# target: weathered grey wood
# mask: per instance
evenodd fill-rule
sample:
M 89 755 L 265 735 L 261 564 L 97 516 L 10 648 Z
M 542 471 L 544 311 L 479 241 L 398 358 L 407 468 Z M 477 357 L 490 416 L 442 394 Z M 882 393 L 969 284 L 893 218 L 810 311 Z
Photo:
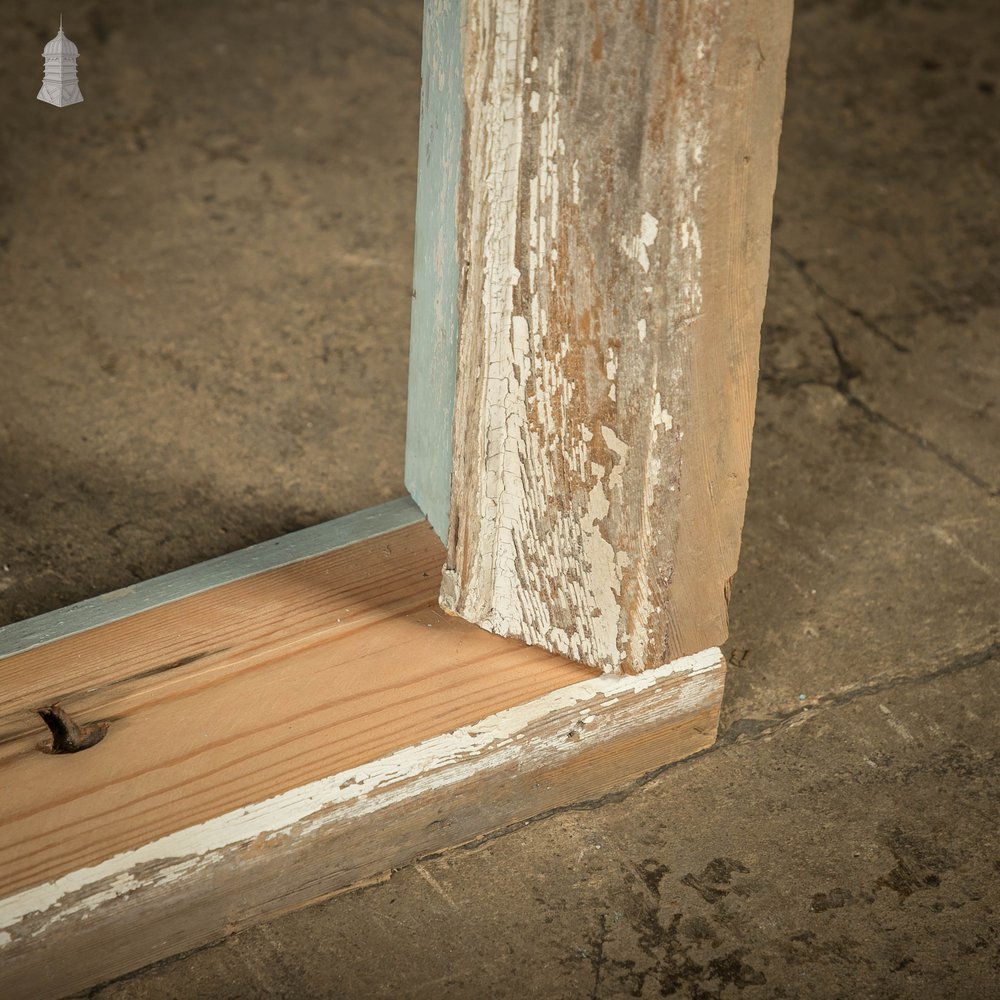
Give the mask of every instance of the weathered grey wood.
M 424 10 L 421 104 L 410 348 L 405 471 L 405 485 L 443 542 L 446 538 L 450 501 L 452 428 L 458 337 L 458 293 L 459 279 L 457 222 L 458 184 L 464 114 L 461 47 L 461 0 L 426 0 Z
M 690 3 L 553 0 L 467 0 L 464 38 L 466 130 L 460 190 L 460 247 L 465 269 L 460 295 L 460 339 L 448 566 L 442 590 L 443 606 L 497 633 L 514 636 L 606 670 L 641 671 L 720 642 L 726 637 L 729 583 L 736 566 L 748 478 L 760 328 L 768 264 L 770 221 L 791 14 L 791 0 L 696 0 Z
M 424 516 L 410 498 L 406 497 L 360 511 L 183 569 L 60 609 L 0 628 L 0 659 L 176 601 L 210 589 L 353 544 L 419 522 Z

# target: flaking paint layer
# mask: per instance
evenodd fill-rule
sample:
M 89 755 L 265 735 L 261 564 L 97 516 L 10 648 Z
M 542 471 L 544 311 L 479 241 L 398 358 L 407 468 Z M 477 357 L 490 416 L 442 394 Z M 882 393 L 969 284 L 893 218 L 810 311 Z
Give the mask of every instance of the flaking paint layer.
M 22 925 L 29 921 L 32 935 L 44 934 L 54 923 L 94 911 L 132 892 L 179 883 L 224 860 L 234 850 L 291 836 L 306 837 L 327 825 L 366 814 L 435 789 L 470 778 L 485 768 L 506 766 L 525 753 L 564 752 L 564 733 L 539 731 L 539 725 L 570 710 L 579 721 L 579 733 L 599 724 L 603 715 L 623 698 L 652 691 L 658 684 L 677 675 L 687 675 L 692 683 L 680 686 L 676 711 L 680 717 L 705 694 L 698 678 L 715 678 L 722 658 L 719 649 L 709 649 L 638 676 L 597 676 L 487 717 L 477 723 L 432 738 L 379 759 L 233 811 L 0 900 L 0 949 L 23 939 Z M 525 743 L 525 735 L 532 739 L 530 752 Z
M 462 321 L 461 370 L 482 374 L 466 380 L 457 410 L 455 511 L 462 523 L 451 537 L 443 606 L 499 634 L 511 635 L 608 671 L 654 668 L 669 647 L 667 603 L 686 412 L 685 376 L 692 324 L 700 313 L 702 255 L 699 199 L 713 67 L 713 40 L 724 0 L 682 8 L 655 4 L 642 26 L 612 3 L 597 3 L 602 58 L 590 59 L 591 18 L 567 0 L 555 0 L 555 11 L 530 0 L 494 0 L 475 4 L 468 44 L 466 98 L 468 120 L 463 235 L 469 265 Z

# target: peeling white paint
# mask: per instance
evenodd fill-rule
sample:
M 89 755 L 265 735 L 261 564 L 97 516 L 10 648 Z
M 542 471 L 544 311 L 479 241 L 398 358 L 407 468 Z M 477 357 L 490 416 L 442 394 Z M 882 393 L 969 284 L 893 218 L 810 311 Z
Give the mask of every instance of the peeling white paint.
M 501 634 L 511 634 L 520 618 L 517 582 L 517 529 L 525 506 L 525 485 L 519 472 L 521 461 L 518 442 L 524 439 L 526 419 L 522 388 L 528 373 L 529 319 L 513 316 L 513 288 L 520 278 L 515 265 L 515 206 L 519 192 L 528 6 L 513 0 L 498 0 L 487 36 L 494 56 L 478 65 L 488 67 L 486 78 L 466 83 L 485 98 L 472 101 L 470 133 L 481 147 L 474 147 L 470 157 L 485 174 L 476 184 L 485 192 L 485 204 L 475 207 L 485 252 L 482 296 L 483 334 L 487 346 L 485 395 L 480 436 L 485 442 L 485 463 L 480 508 L 482 545 L 476 559 L 485 561 L 485 576 L 489 583 L 491 611 L 483 626 Z M 529 291 L 535 286 L 538 254 L 532 252 L 528 275 Z M 531 196 L 537 203 L 538 191 L 532 188 Z M 457 578 L 451 583 L 457 597 Z
M 673 418 L 667 409 L 662 407 L 660 393 L 655 392 L 652 408 L 652 426 L 654 429 L 661 426 L 666 430 L 672 429 L 673 425 Z
M 701 312 L 702 241 L 699 206 L 708 138 L 714 45 L 695 48 L 699 40 L 714 39 L 720 17 L 714 0 L 684 30 L 690 32 L 677 51 L 684 83 L 665 107 L 667 142 L 641 154 L 633 202 L 624 189 L 612 191 L 615 217 L 626 230 L 610 230 L 611 248 L 588 247 L 590 210 L 572 210 L 608 169 L 605 161 L 591 163 L 593 144 L 576 114 L 570 131 L 561 102 L 577 101 L 573 58 L 556 43 L 525 51 L 535 41 L 522 0 L 490 0 L 467 36 L 475 40 L 467 83 L 469 185 L 478 194 L 469 204 L 469 236 L 476 273 L 468 286 L 478 298 L 461 335 L 486 373 L 469 397 L 471 418 L 465 437 L 478 465 L 461 481 L 475 484 L 476 495 L 464 498 L 472 513 L 452 552 L 463 590 L 443 597 L 443 604 L 485 627 L 614 671 L 627 662 L 648 664 L 647 645 L 665 642 L 662 610 L 671 557 L 664 523 L 677 506 L 666 495 L 676 488 L 686 400 L 684 330 Z M 591 445 L 601 426 L 581 427 L 580 402 L 595 415 L 602 411 L 625 453 Z M 568 342 L 585 327 L 604 353 L 596 358 Z M 669 358 L 659 356 L 665 342 L 681 345 Z M 594 217 L 608 208 L 603 192 Z
M 612 400 L 616 400 L 617 386 L 616 388 L 617 365 L 617 357 L 612 347 L 607 348 L 607 357 L 605 360 L 605 369 L 607 378 L 611 384 L 608 390 L 608 395 Z
M 590 580 L 596 613 L 590 624 L 592 640 L 602 649 L 618 649 L 619 596 L 621 580 L 615 560 L 615 549 L 601 532 L 600 523 L 607 517 L 610 507 L 602 482 L 605 472 L 604 467 L 593 463 L 594 467 L 600 471 L 596 475 L 597 480 L 589 492 L 588 506 L 581 520 L 584 556 L 590 567 Z M 613 609 L 613 614 L 606 613 L 604 609 Z
M 601 674 L 490 716 L 477 723 L 432 738 L 379 759 L 230 812 L 0 900 L 0 949 L 19 939 L 18 923 L 40 914 L 45 919 L 32 921 L 32 935 L 42 934 L 56 922 L 85 914 L 122 896 L 154 884 L 164 887 L 192 878 L 200 870 L 211 867 L 226 850 L 288 836 L 305 837 L 331 823 L 361 816 L 471 777 L 485 768 L 505 765 L 523 753 L 525 730 L 564 710 L 579 706 L 585 723 L 600 722 L 602 712 L 626 695 L 637 694 L 678 673 L 689 673 L 692 679 L 715 670 L 721 661 L 721 651 L 713 647 L 637 676 Z M 683 685 L 679 695 L 696 701 L 701 692 L 697 685 Z M 544 753 L 544 745 L 531 751 Z
M 644 212 L 641 221 L 640 238 L 643 244 L 647 247 L 651 247 L 657 238 L 659 222 L 657 218 L 653 216 L 648 212 Z
M 515 355 L 522 357 L 527 357 L 529 346 L 529 326 L 527 320 L 521 316 L 512 316 L 512 344 Z
M 550 292 L 558 287 L 561 176 L 577 202 L 580 195 L 580 166 L 560 134 L 560 101 L 563 53 L 559 47 L 542 60 L 531 56 L 532 91 L 524 91 L 526 7 L 515 0 L 497 0 L 491 26 L 479 36 L 490 39 L 496 58 L 477 62 L 486 78 L 470 82 L 470 91 L 487 97 L 472 102 L 470 160 L 485 170 L 485 204 L 472 206 L 472 224 L 479 227 L 485 258 L 480 335 L 484 338 L 486 375 L 478 434 L 485 445 L 483 482 L 479 486 L 477 536 L 470 569 L 459 593 L 457 575 L 442 591 L 442 603 L 449 608 L 475 609 L 470 617 L 497 634 L 512 635 L 578 659 L 595 659 L 590 649 L 612 650 L 600 660 L 611 671 L 619 668 L 620 593 L 623 564 L 600 525 L 611 509 L 609 497 L 622 489 L 620 461 L 610 471 L 591 460 L 587 447 L 593 434 L 567 421 L 576 387 L 565 371 L 571 331 L 564 331 L 554 347 L 549 315 Z M 526 270 L 516 315 L 513 304 L 515 246 L 519 221 L 527 235 Z M 552 504 L 566 470 L 589 486 L 574 504 Z M 518 174 L 521 145 L 529 140 L 537 151 L 535 175 L 522 179 Z M 588 628 L 568 631 L 554 619 L 565 608 L 584 616 Z M 608 358 L 609 397 L 615 399 L 616 357 Z M 639 238 L 655 239 L 656 219 L 642 221 Z M 563 583 L 554 608 L 543 595 L 550 593 L 553 578 Z M 526 188 L 526 219 L 511 209 Z M 533 539 L 528 558 L 524 558 L 524 539 Z
M 631 237 L 624 235 L 620 238 L 620 247 L 627 256 L 638 263 L 644 273 L 648 273 L 650 269 L 648 250 L 655 242 L 657 237 L 659 224 L 658 219 L 646 211 L 642 216 L 639 234 Z
M 650 271 L 649 250 L 668 224 L 670 229 L 659 242 L 655 277 L 643 287 L 649 301 L 635 315 L 640 343 L 646 341 L 648 308 L 655 308 L 654 291 L 666 279 L 672 292 L 655 315 L 656 331 L 679 332 L 702 312 L 702 243 L 698 223 L 709 123 L 708 91 L 690 87 L 683 92 L 683 100 L 673 105 L 670 131 L 673 157 L 669 222 L 662 223 L 648 211 L 642 217 L 638 236 L 621 237 L 622 250 L 646 273 Z M 664 477 L 664 467 L 672 448 L 662 440 L 668 432 L 678 447 L 684 435 L 665 401 L 683 399 L 684 369 L 678 358 L 668 370 L 658 370 L 658 357 L 654 353 L 648 420 L 648 445 L 643 452 L 641 512 L 635 551 L 648 554 L 656 539 L 657 529 L 649 514 L 659 506 L 658 491 L 676 492 L 676 477 Z M 658 581 L 654 567 L 646 560 L 637 565 L 629 581 L 629 598 L 634 611 L 626 639 L 626 652 L 630 662 L 645 662 L 649 654 L 653 615 L 660 602 L 655 598 Z M 681 70 L 688 79 L 710 80 L 712 68 L 703 63 L 717 59 L 718 46 L 706 43 L 704 34 L 695 45 L 680 48 Z
M 623 473 L 629 449 L 628 445 L 620 439 L 612 428 L 602 425 L 601 432 L 607 447 L 616 455 L 616 460 L 609 478 L 609 489 L 614 490 L 622 488 L 623 478 Z
M 681 226 L 682 242 L 682 249 L 692 248 L 696 259 L 700 261 L 702 254 L 702 250 L 699 230 L 696 223 L 693 218 L 684 219 Z

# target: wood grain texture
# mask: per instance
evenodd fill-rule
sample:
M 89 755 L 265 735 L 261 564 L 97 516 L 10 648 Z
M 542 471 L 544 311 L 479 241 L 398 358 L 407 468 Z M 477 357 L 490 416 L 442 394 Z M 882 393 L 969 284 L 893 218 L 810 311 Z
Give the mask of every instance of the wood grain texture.
M 123 619 L 222 585 L 324 553 L 421 521 L 424 517 L 416 504 L 407 496 L 304 529 L 109 593 L 21 621 L 0 628 L 0 660 L 38 646 Z
M 436 604 L 444 549 L 426 521 L 334 552 L 233 583 L 0 661 L 0 898 L 96 864 L 113 855 L 226 812 L 341 771 L 591 676 L 586 668 L 519 643 L 508 643 L 443 613 Z M 34 710 L 57 701 L 79 722 L 112 719 L 109 733 L 97 746 L 72 756 L 53 756 L 37 750 L 45 730 Z
M 448 560 L 441 596 L 444 607 L 499 634 L 513 636 L 605 670 L 642 671 L 720 642 L 726 637 L 729 583 L 736 566 L 748 478 L 760 330 L 768 263 L 770 221 L 791 12 L 791 0 L 697 0 L 691 3 L 543 0 L 468 0 L 464 40 L 466 127 L 460 194 L 460 242 L 465 268 L 460 297 L 460 339 Z
M 452 731 L 447 730 L 403 750 L 125 852 L 92 869 L 74 872 L 53 883 L 0 902 L 0 994 L 9 1000 L 54 998 L 217 938 L 263 918 L 326 896 L 417 858 L 566 803 L 593 798 L 635 776 L 709 746 L 714 739 L 725 668 L 717 648 L 638 677 L 593 676 Z

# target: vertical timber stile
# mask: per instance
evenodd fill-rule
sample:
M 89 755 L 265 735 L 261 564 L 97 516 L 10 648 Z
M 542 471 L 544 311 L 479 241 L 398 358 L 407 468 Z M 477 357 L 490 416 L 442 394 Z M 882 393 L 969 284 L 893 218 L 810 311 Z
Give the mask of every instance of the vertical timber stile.
M 498 634 L 516 637 L 606 671 L 638 673 L 720 643 L 726 638 L 729 586 L 737 561 L 748 479 L 759 339 L 768 266 L 771 213 L 791 16 L 791 0 L 697 0 L 688 3 L 555 0 L 466 0 L 462 21 L 465 122 L 458 193 L 459 337 L 448 553 L 441 598 L 445 608 Z

